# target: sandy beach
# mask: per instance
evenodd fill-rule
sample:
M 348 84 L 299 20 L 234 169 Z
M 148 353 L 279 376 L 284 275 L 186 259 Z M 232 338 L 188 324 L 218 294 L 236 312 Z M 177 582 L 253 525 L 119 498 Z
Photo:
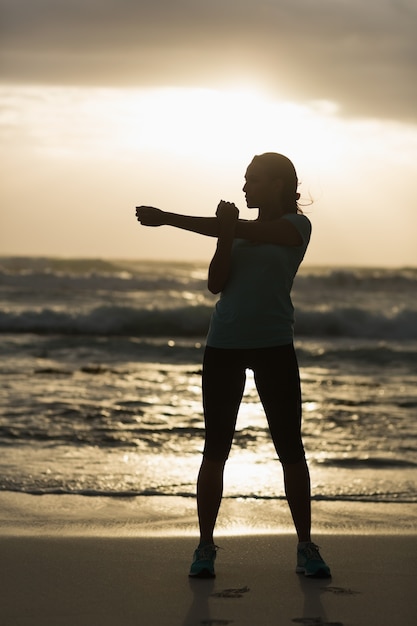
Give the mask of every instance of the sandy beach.
M 300 624 L 316 626 L 414 626 L 417 618 L 417 602 L 415 592 L 416 563 L 415 506 L 373 505 L 342 509 L 315 502 L 316 526 L 315 539 L 332 569 L 332 580 L 312 580 L 295 574 L 295 539 L 284 510 L 277 512 L 277 527 L 272 529 L 272 508 L 251 506 L 246 503 L 227 503 L 222 511 L 217 539 L 219 546 L 215 581 L 189 580 L 187 573 L 196 541 L 195 517 L 192 513 L 193 501 L 181 511 L 177 502 L 163 498 L 155 505 L 155 498 L 138 509 L 137 503 L 120 501 L 118 517 L 115 504 L 86 498 L 75 499 L 72 507 L 53 497 L 18 497 L 14 494 L 1 494 L 2 524 L 0 536 L 1 581 L 0 623 L 4 626 L 190 626 L 240 625 L 263 626 Z M 32 523 L 18 514 L 32 507 Z M 60 503 L 54 515 L 54 502 Z
M 230 624 L 256 626 L 301 624 L 327 626 L 412 626 L 416 623 L 417 611 L 415 591 L 415 538 L 410 536 L 366 536 L 324 535 L 319 537 L 327 560 L 332 564 L 333 576 L 331 580 L 310 580 L 294 573 L 294 537 L 285 534 L 240 536 L 221 538 L 216 580 L 188 580 L 187 571 L 195 541 L 191 538 L 165 538 L 19 537 L 3 539 L 0 545 L 2 568 L 0 619 L 3 626 L 147 626 L 192 626 Z

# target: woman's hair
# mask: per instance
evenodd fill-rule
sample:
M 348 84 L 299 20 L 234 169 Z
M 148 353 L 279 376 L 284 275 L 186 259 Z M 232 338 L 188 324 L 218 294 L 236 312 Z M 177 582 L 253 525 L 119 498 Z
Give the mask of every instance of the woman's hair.
M 282 194 L 282 202 L 286 213 L 303 213 L 298 204 L 300 194 L 297 192 L 298 182 L 296 171 L 292 162 L 288 158 L 281 154 L 272 152 L 268 152 L 263 154 L 254 156 L 253 161 L 261 165 L 271 179 L 275 179 L 279 178 L 283 181 Z

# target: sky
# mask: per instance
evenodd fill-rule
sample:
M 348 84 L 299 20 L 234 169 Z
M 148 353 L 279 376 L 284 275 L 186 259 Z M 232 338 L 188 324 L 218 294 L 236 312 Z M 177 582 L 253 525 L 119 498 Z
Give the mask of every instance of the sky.
M 417 265 L 417 38 L 417 4 L 412 0 L 139 0 L 0 0 L 0 147 L 1 169 L 0 255 L 196 260 L 209 260 L 216 241 L 167 227 L 153 229 L 142 227 L 135 221 L 135 206 L 144 204 L 191 215 L 213 215 L 220 199 L 236 202 L 242 218 L 256 217 L 246 207 L 242 190 L 245 170 L 253 155 L 268 151 L 282 152 L 294 161 L 300 183 L 301 205 L 313 224 L 313 236 L 305 261 L 306 265 L 395 267 Z

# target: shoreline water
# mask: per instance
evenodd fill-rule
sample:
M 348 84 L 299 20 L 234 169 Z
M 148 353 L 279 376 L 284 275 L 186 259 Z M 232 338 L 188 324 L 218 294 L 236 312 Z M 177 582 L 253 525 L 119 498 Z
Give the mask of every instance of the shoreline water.
M 152 346 L 144 359 L 138 343 L 101 337 L 91 341 L 62 337 L 42 340 L 37 336 L 19 336 L 24 345 L 10 337 L 10 348 L 2 363 L 0 438 L 2 449 L 0 490 L 39 494 L 68 494 L 104 496 L 193 496 L 204 434 L 201 396 L 201 348 L 191 347 L 185 358 L 175 340 Z M 408 345 L 409 355 L 407 361 L 391 350 L 386 358 L 367 361 L 371 351 L 360 342 L 325 342 L 318 340 L 297 342 L 303 390 L 303 437 L 312 473 L 313 498 L 318 499 L 416 502 L 415 421 L 416 395 L 413 346 Z M 251 373 L 248 372 L 244 401 L 239 414 L 236 435 L 227 469 L 226 495 L 230 497 L 283 498 L 281 474 Z
M 8 492 L 0 492 L 0 537 L 22 536 L 41 537 L 85 536 L 94 537 L 197 537 L 198 529 L 195 499 L 175 496 L 147 496 L 128 498 L 91 497 L 72 495 L 46 495 L 38 496 Z M 417 535 L 417 504 L 373 502 L 340 502 L 312 501 L 313 535 L 332 534 L 355 535 Z M 250 499 L 223 499 L 216 530 L 219 536 L 250 535 L 279 535 L 285 533 L 294 534 L 293 525 L 286 502 Z

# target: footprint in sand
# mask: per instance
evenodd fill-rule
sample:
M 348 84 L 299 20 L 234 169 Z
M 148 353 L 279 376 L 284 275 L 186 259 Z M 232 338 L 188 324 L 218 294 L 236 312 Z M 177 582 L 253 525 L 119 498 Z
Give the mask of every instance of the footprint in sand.
M 241 588 L 230 588 L 211 594 L 211 597 L 224 598 L 239 598 L 249 591 L 249 587 L 246 586 Z M 233 623 L 233 620 L 215 619 L 207 619 L 200 622 L 201 626 L 226 626 Z
M 238 598 L 242 597 L 244 593 L 246 593 L 250 590 L 249 587 L 245 586 L 246 587 L 238 588 L 234 588 L 226 589 L 222 591 L 211 594 L 212 597 L 225 598 Z
M 323 590 L 329 592 L 336 594 L 354 595 L 357 594 L 361 593 L 361 592 L 346 588 L 330 586 L 331 587 L 322 587 Z

